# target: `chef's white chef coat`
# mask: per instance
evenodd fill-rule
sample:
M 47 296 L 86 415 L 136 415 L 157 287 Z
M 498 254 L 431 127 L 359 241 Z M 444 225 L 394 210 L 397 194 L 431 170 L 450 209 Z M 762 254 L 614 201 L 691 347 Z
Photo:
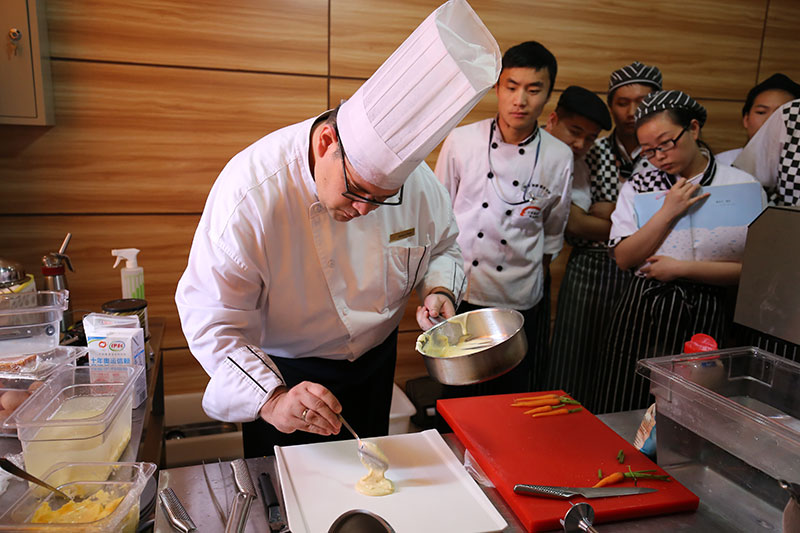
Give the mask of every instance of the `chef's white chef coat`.
M 591 188 L 590 183 L 592 178 L 589 167 L 584 158 L 574 157 L 573 166 L 573 180 L 571 194 L 571 202 L 587 213 L 592 205 Z
M 718 164 L 732 166 L 735 160 L 741 152 L 742 152 L 743 148 L 736 148 L 715 154 L 715 158 Z
M 284 383 L 269 355 L 287 358 L 318 357 L 352 361 L 382 342 L 399 324 L 411 292 L 419 285 L 422 295 L 439 285 L 460 295 L 464 277 L 461 255 L 456 241 L 457 227 L 447 194 L 426 164 L 421 164 L 406 181 L 402 206 L 385 206 L 345 223 L 333 220 L 317 197 L 316 186 L 309 167 L 309 137 L 314 118 L 269 134 L 235 156 L 222 171 L 210 193 L 192 244 L 188 265 L 178 285 L 176 300 L 183 329 L 192 352 L 211 377 L 203 399 L 203 408 L 213 418 L 226 421 L 253 421 L 275 388 Z
M 493 119 L 488 119 L 455 129 L 444 142 L 436 164 L 436 175 L 449 192 L 460 230 L 458 242 L 463 252 L 467 283 L 464 299 L 472 304 L 486 306 L 505 306 L 522 310 L 531 308 L 539 302 L 543 293 L 542 259 L 544 254 L 556 255 L 562 248 L 564 231 L 569 212 L 573 164 L 573 154 L 569 147 L 539 127 L 534 137 L 518 145 L 505 143 L 498 129 L 493 133 L 491 147 L 489 141 Z M 526 198 L 531 199 L 517 206 L 508 202 L 521 202 Z M 488 153 L 491 149 L 491 172 Z M 534 166 L 538 149 L 538 160 Z
M 800 98 L 789 102 L 776 109 L 748 142 L 734 162 L 734 166 L 755 176 L 768 192 L 771 205 L 780 205 L 793 206 L 800 205 Z
M 647 170 L 641 170 L 637 172 L 623 184 L 615 209 L 611 217 L 612 225 L 609 237 L 609 247 L 613 250 L 625 238 L 635 233 L 640 228 L 635 210 L 635 198 L 637 194 L 655 191 L 669 191 L 671 187 L 669 175 L 650 164 Z M 736 168 L 726 165 L 716 165 L 709 183 L 704 184 L 713 186 L 756 182 L 754 177 Z M 693 183 L 699 183 L 713 161 L 709 158 L 704 172 L 687 180 Z M 643 265 L 638 266 L 635 274 L 644 278 L 644 274 L 638 269 Z M 762 192 L 762 205 L 766 205 L 766 195 Z M 659 248 L 653 255 L 663 254 L 663 250 Z M 677 180 L 679 176 L 674 176 L 671 180 Z M 707 156 L 708 151 L 701 149 Z

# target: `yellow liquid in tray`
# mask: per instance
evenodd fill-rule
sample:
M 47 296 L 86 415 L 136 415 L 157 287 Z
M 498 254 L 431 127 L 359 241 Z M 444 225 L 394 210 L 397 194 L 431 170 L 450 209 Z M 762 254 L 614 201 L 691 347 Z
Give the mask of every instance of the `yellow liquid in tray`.
M 88 422 L 86 426 L 77 425 L 46 427 L 41 429 L 32 440 L 23 442 L 23 450 L 26 469 L 35 476 L 40 477 L 56 462 L 112 462 L 118 460 L 126 447 L 131 437 L 131 400 L 127 400 L 104 433 L 97 434 L 102 430 L 102 424 Z M 65 401 L 49 420 L 74 420 L 87 419 L 102 414 L 114 398 L 110 396 L 85 396 L 71 398 Z M 98 467 L 98 471 L 91 474 L 92 479 L 70 480 L 68 471 L 58 472 L 46 480 L 52 485 L 56 486 L 73 481 L 88 481 L 103 480 L 107 478 L 110 467 Z

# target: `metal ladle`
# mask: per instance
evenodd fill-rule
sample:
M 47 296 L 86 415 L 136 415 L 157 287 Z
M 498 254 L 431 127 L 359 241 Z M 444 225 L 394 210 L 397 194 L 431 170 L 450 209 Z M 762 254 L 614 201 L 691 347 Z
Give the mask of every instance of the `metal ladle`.
M 338 417 L 341 422 L 345 427 L 355 438 L 357 442 L 359 456 L 361 460 L 368 468 L 383 473 L 388 469 L 388 463 L 370 451 L 367 447 L 365 442 L 360 438 L 349 424 L 344 419 L 340 413 Z
M 5 458 L 0 458 L 0 468 L 11 474 L 36 484 L 70 501 L 73 499 L 60 490 L 50 485 L 17 466 L 9 460 Z

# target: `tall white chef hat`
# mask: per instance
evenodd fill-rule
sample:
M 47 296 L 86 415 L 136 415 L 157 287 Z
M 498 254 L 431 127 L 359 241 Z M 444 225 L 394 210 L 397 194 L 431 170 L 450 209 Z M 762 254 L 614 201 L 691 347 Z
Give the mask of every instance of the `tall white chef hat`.
M 495 83 L 500 72 L 501 54 L 496 41 L 477 15 L 465 0 L 450 0 L 427 17 L 420 25 L 339 110 L 337 124 L 348 160 L 362 178 L 380 188 L 390 190 L 399 188 L 409 175 L 461 120 Z

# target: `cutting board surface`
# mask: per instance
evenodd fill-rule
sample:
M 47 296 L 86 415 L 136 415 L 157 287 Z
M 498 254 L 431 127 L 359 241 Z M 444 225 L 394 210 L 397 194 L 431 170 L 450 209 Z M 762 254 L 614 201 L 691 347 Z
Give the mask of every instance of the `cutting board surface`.
M 455 531 L 462 533 L 496 532 L 505 529 L 506 523 L 477 484 L 469 475 L 436 430 L 367 439 L 378 444 L 389 460 L 390 466 L 385 476 L 394 482 L 396 490 L 393 494 L 381 497 L 364 496 L 355 490 L 355 482 L 366 474 L 366 469 L 358 460 L 355 440 L 350 440 L 284 447 L 275 447 L 277 464 L 290 528 L 293 533 L 317 533 L 327 531 L 336 518 L 348 510 L 364 509 L 382 516 L 397 532 L 432 533 Z
M 544 531 L 561 528 L 559 521 L 570 507 L 568 501 L 519 495 L 513 492 L 513 486 L 518 483 L 561 486 L 590 487 L 598 481 L 598 469 L 602 469 L 604 475 L 617 471 L 657 469 L 657 475 L 666 473 L 592 414 L 585 410 L 567 415 L 533 418 L 522 413 L 529 408 L 511 407 L 512 399 L 548 393 L 542 392 L 441 400 L 437 401 L 437 409 L 494 484 L 499 492 L 528 531 Z M 588 501 L 596 512 L 595 523 L 605 522 L 677 512 L 696 510 L 700 499 L 675 480 L 669 482 L 641 480 L 639 486 L 657 488 L 658 492 L 641 495 L 587 500 L 581 497 L 572 497 L 571 502 Z M 626 454 L 624 464 L 619 464 L 616 457 L 620 449 Z M 633 486 L 633 482 L 627 479 L 616 487 Z

